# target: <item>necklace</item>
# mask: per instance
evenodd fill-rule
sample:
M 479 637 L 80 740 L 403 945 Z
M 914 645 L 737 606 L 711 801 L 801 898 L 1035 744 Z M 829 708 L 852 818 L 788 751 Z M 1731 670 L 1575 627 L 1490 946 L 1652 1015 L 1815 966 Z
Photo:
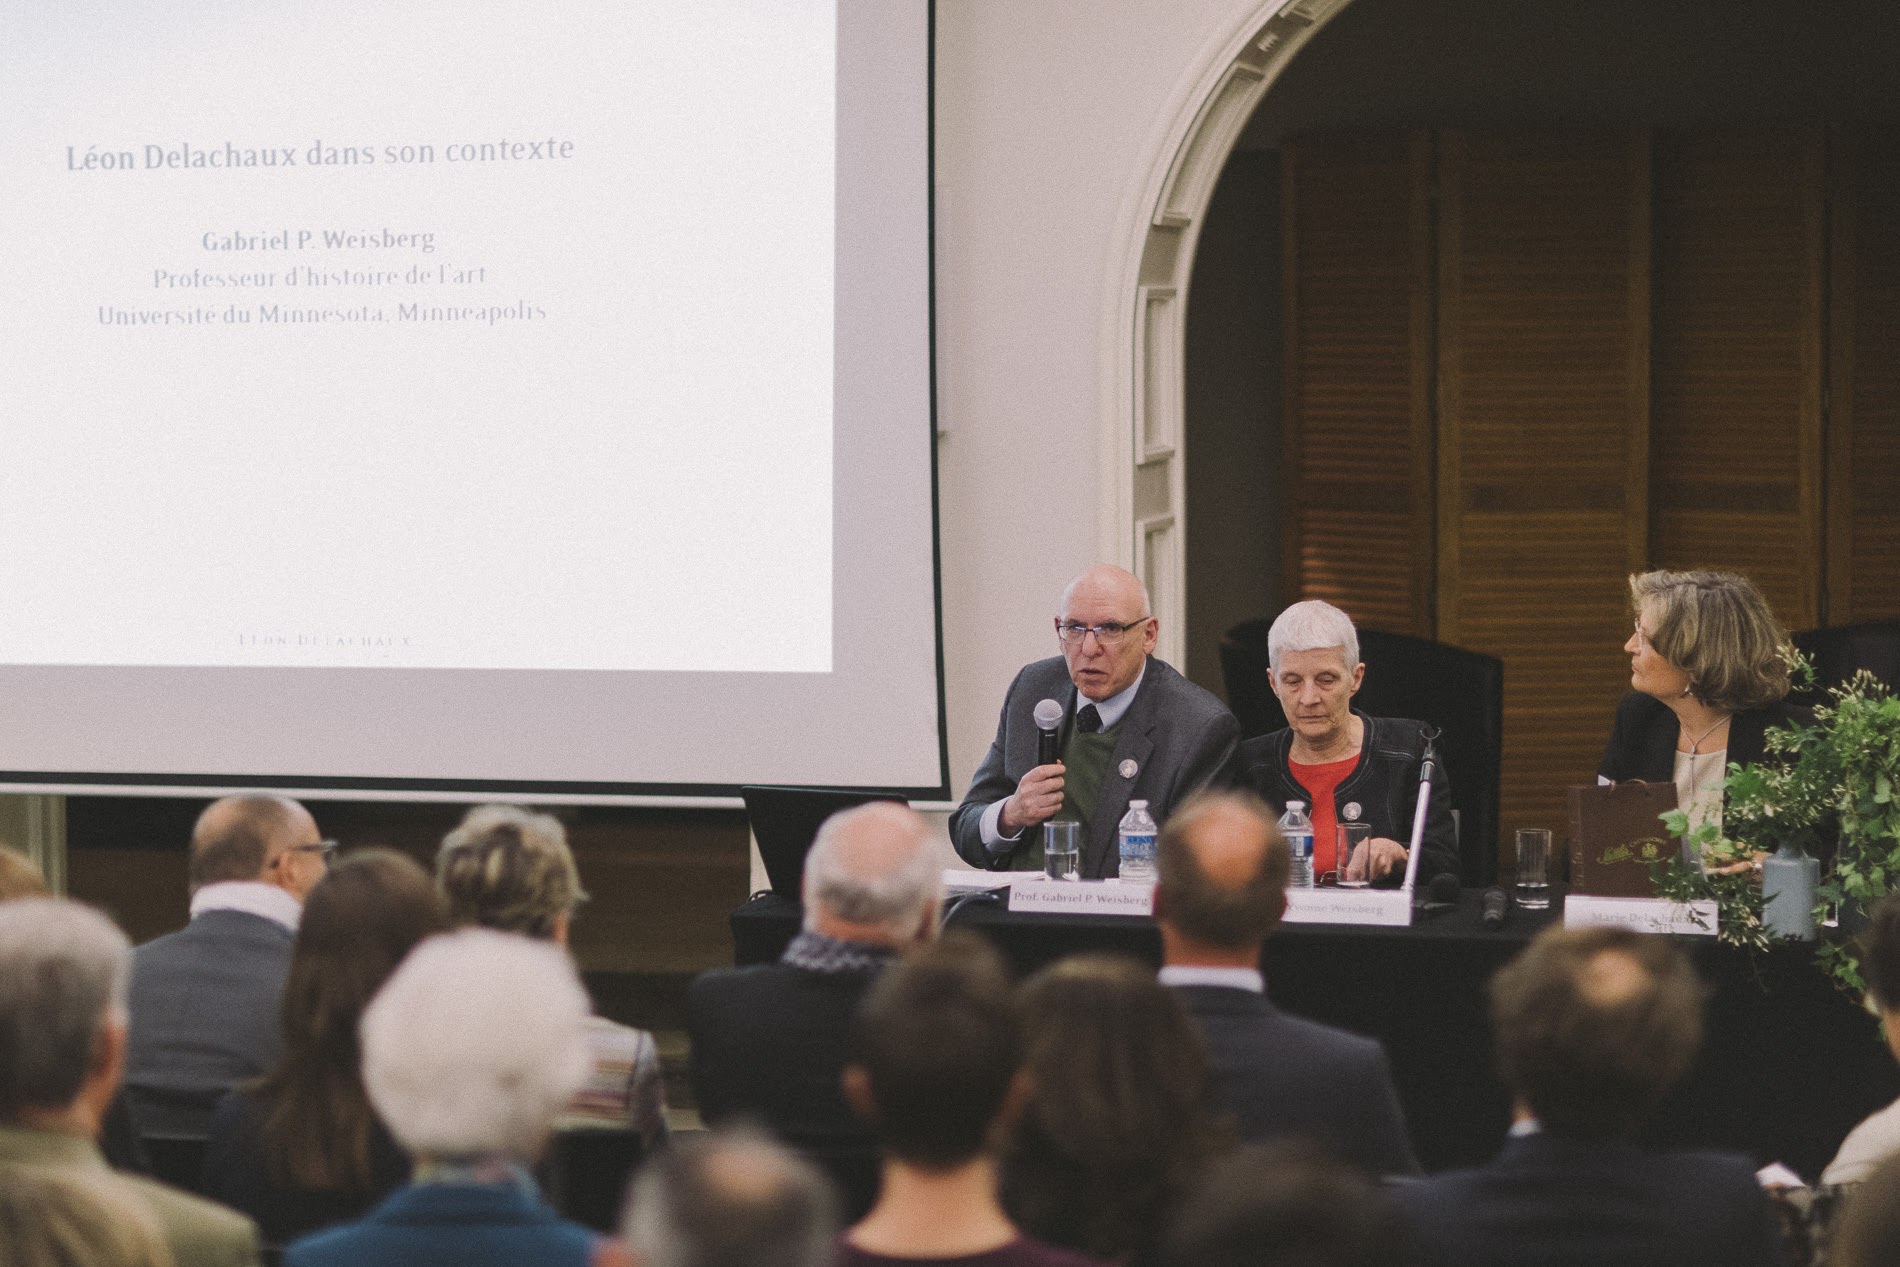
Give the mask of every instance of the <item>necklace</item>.
M 1724 715 L 1720 717 L 1692 741 L 1688 754 L 1692 756 L 1701 755 L 1698 751 L 1700 743 L 1705 740 L 1717 729 L 1730 720 L 1730 716 Z

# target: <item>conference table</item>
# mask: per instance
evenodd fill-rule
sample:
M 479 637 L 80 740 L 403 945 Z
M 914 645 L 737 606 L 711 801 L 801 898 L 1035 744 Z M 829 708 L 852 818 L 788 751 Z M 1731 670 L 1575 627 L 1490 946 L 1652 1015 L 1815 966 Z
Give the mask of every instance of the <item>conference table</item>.
M 1455 907 L 1419 914 L 1410 928 L 1285 923 L 1266 945 L 1261 964 L 1273 1002 L 1288 1011 L 1382 1040 L 1421 1162 L 1430 1171 L 1482 1162 L 1497 1152 L 1509 1124 L 1509 1103 L 1493 1060 L 1485 993 L 1487 979 L 1543 928 L 1562 918 L 1561 896 L 1548 911 L 1512 910 L 1500 928 L 1485 928 L 1477 890 L 1466 890 Z M 1815 1180 L 1848 1130 L 1864 1116 L 1900 1097 L 1900 1072 L 1881 1040 L 1875 1020 L 1816 970 L 1808 946 L 1781 947 L 1756 960 L 1705 937 L 1681 937 L 1709 990 L 1704 1048 L 1692 1072 L 1655 1118 L 1651 1142 L 1673 1148 L 1721 1148 L 1784 1164 Z M 1142 916 L 1009 913 L 999 901 L 959 905 L 948 922 L 988 936 L 1022 976 L 1066 954 L 1116 952 L 1159 965 L 1160 941 L 1153 921 Z M 800 904 L 768 893 L 754 897 L 730 915 L 737 965 L 774 961 L 800 925 Z

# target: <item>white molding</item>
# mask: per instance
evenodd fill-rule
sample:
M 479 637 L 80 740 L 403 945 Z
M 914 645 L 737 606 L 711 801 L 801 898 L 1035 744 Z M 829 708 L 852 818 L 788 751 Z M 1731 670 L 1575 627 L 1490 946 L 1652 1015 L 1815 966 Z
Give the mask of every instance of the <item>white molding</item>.
M 1190 278 L 1199 232 L 1215 185 L 1240 131 L 1278 75 L 1312 35 L 1352 0 L 1260 0 L 1244 6 L 1224 37 L 1211 41 L 1186 73 L 1141 151 L 1140 180 L 1131 185 L 1118 217 L 1104 287 L 1099 362 L 1104 393 L 1098 452 L 1100 558 L 1127 565 L 1148 581 L 1161 632 L 1157 653 L 1178 665 L 1185 642 L 1185 539 L 1184 330 Z M 1136 468 L 1165 466 L 1170 505 L 1164 515 L 1134 504 Z M 1168 321 L 1157 321 L 1150 308 L 1154 300 L 1166 303 Z M 1163 323 L 1173 330 L 1164 344 L 1156 332 Z

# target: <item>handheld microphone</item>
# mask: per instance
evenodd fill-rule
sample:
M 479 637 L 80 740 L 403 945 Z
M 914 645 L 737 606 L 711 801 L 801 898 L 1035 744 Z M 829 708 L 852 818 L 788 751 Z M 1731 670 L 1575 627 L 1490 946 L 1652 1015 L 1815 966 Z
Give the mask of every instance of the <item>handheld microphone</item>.
M 1064 714 L 1063 706 L 1056 699 L 1046 698 L 1037 703 L 1033 711 L 1034 720 L 1038 731 L 1037 765 L 1047 765 L 1057 762 L 1060 756 L 1059 733 Z
M 1510 898 L 1502 888 L 1494 887 L 1485 891 L 1481 898 L 1481 917 L 1484 927 L 1489 931 L 1497 931 L 1505 923 L 1510 907 Z

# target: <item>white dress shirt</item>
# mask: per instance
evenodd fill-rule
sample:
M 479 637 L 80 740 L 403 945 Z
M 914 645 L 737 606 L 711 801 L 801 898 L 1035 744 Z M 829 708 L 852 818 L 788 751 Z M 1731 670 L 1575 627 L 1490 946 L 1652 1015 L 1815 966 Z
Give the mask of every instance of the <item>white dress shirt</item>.
M 1265 994 L 1264 976 L 1257 970 L 1233 967 L 1193 966 L 1171 966 L 1163 966 L 1158 973 L 1159 983 L 1166 987 L 1205 986 L 1240 989 Z
M 189 913 L 193 919 L 206 911 L 223 910 L 237 911 L 269 919 L 295 932 L 300 924 L 301 904 L 297 898 L 279 886 L 260 881 L 224 881 L 205 885 L 192 896 Z

